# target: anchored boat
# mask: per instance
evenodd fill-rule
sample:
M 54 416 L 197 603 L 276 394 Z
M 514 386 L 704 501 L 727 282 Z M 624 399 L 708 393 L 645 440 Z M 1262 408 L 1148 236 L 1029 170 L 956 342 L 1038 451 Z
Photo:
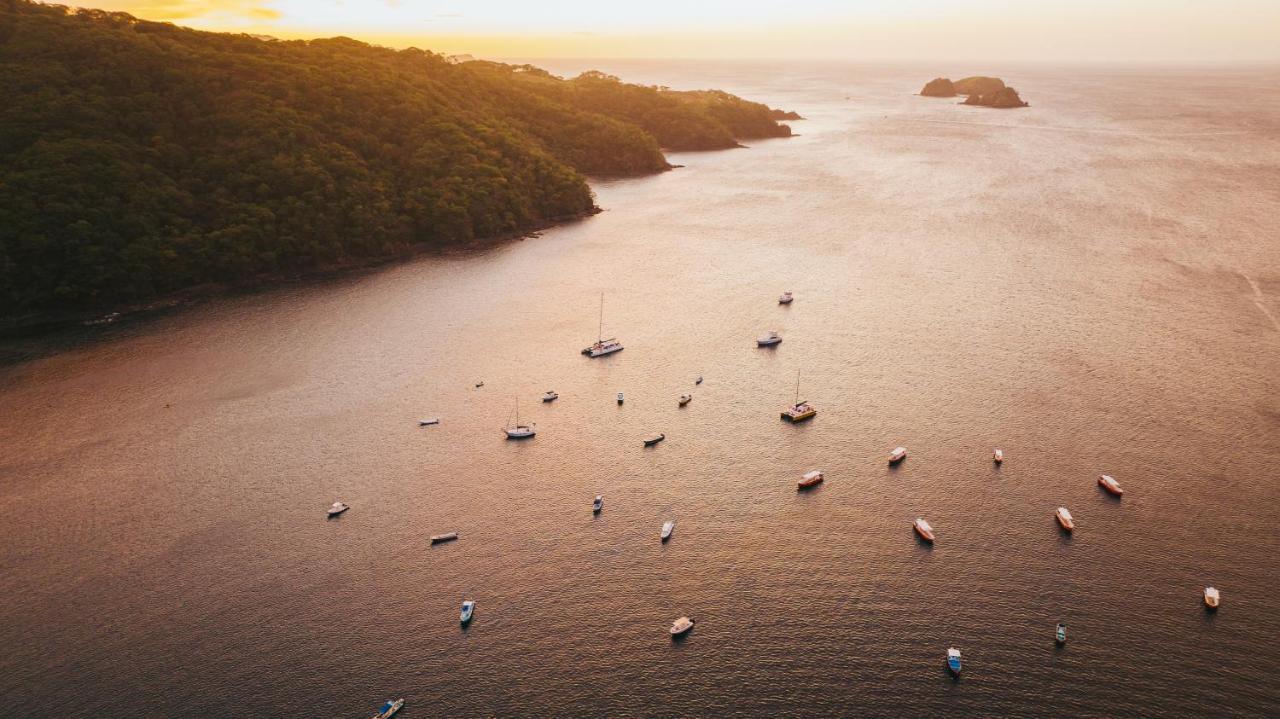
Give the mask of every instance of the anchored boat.
M 602 292 L 600 307 L 600 318 L 598 330 L 598 338 L 596 342 L 581 351 L 581 353 L 590 357 L 595 358 L 607 355 L 624 349 L 623 345 L 615 338 L 604 339 L 602 335 L 603 320 L 604 295 Z
M 693 628 L 695 621 L 689 617 L 679 617 L 670 628 L 670 632 L 673 638 L 681 636 L 687 633 Z
M 795 423 L 810 419 L 816 415 L 817 411 L 815 407 L 806 401 L 799 400 L 799 392 L 800 374 L 798 370 L 797 374 L 796 393 L 796 401 L 792 406 L 781 412 L 781 418 L 788 421 Z
M 1058 507 L 1055 513 L 1055 517 L 1062 529 L 1069 533 L 1074 530 L 1073 518 L 1067 508 L 1063 507 Z
M 917 518 L 912 525 L 914 529 L 921 539 L 931 544 L 935 541 L 935 536 L 931 526 L 927 521 L 922 518 Z
M 888 459 L 889 464 L 895 464 L 903 460 L 907 455 L 907 448 L 899 446 L 892 450 Z
M 1114 478 L 1108 475 L 1100 475 L 1098 479 L 1098 484 L 1111 494 L 1118 497 L 1123 495 L 1123 491 Z
M 464 625 L 468 624 L 471 620 L 475 609 L 476 602 L 472 600 L 467 600 L 463 602 L 460 615 L 460 623 Z
M 993 453 L 993 462 L 998 465 L 1002 463 L 1004 458 L 1003 451 L 997 448 Z
M 448 542 L 458 539 L 458 532 L 450 532 L 443 534 L 430 536 L 431 545 Z
M 662 528 L 660 537 L 662 542 L 666 542 L 671 537 L 675 524 L 674 519 L 669 521 L 665 522 Z
M 763 347 L 778 345 L 783 339 L 777 331 L 770 331 L 763 335 L 757 338 L 757 347 Z
M 1215 610 L 1219 607 L 1220 599 L 1220 594 L 1219 590 L 1211 586 L 1204 589 L 1204 602 L 1207 608 L 1211 610 Z
M 504 429 L 507 439 L 522 439 L 531 438 L 536 435 L 535 425 L 523 425 L 519 423 L 518 410 L 518 397 L 515 403 L 515 423 Z
M 548 390 L 542 397 L 542 401 L 545 403 L 554 401 L 559 397 L 558 393 L 553 390 Z
M 683 407 L 687 405 L 692 399 L 692 395 L 688 394 L 684 394 L 679 398 L 678 402 L 678 406 Z
M 793 300 L 793 293 L 790 291 L 785 291 L 779 298 L 778 303 L 785 305 L 790 304 Z
M 811 488 L 824 481 L 824 474 L 819 470 L 813 470 L 803 475 L 798 484 L 798 490 L 802 490 Z
M 349 505 L 339 501 L 333 503 L 327 511 L 327 517 L 334 517 L 343 513 L 349 509 Z
M 393 700 L 388 700 L 371 719 L 388 719 L 397 713 L 404 706 L 404 698 Z
M 599 514 L 602 510 L 603 504 L 603 499 L 602 495 L 597 495 L 592 503 L 593 513 Z
M 665 434 L 659 434 L 655 435 L 652 435 L 643 439 L 644 446 L 646 447 L 655 445 L 665 439 Z
M 948 667 L 952 674 L 957 677 L 960 675 L 962 669 L 961 658 L 961 653 L 959 649 L 952 647 L 947 650 L 947 661 Z
M 1066 626 L 1064 623 L 1058 623 L 1055 632 L 1055 640 L 1057 645 L 1064 645 L 1067 639 Z

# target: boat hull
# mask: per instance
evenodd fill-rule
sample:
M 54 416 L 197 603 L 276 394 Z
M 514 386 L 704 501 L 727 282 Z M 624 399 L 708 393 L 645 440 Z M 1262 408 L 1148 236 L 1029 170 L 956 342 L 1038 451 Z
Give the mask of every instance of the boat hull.
M 1108 483 L 1106 475 L 1098 478 L 1098 484 L 1111 495 L 1119 497 L 1123 495 L 1123 491 L 1113 480 Z
M 783 411 L 781 414 L 782 419 L 793 423 L 797 423 L 809 420 L 816 416 L 816 409 L 812 409 L 802 412 Z
M 657 437 L 643 440 L 643 444 L 647 447 L 655 445 L 665 440 L 665 435 Z
M 432 545 L 454 541 L 458 539 L 458 533 L 448 533 L 450 534 L 436 535 L 431 537 L 430 540 Z
M 1074 528 L 1074 524 L 1072 520 L 1065 517 L 1058 513 L 1055 513 L 1055 518 L 1061 529 L 1066 532 L 1069 533 L 1073 532 Z
M 931 530 L 923 528 L 918 525 L 913 525 L 916 533 L 920 539 L 930 544 L 932 544 L 935 540 L 935 535 Z

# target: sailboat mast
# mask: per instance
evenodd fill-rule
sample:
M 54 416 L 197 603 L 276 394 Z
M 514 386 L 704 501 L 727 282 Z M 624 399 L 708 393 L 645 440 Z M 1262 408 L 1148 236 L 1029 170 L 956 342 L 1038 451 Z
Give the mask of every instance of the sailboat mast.
M 602 330 L 603 322 L 603 315 L 604 295 L 603 291 L 601 295 L 600 309 L 598 331 L 598 342 L 602 342 L 603 336 Z
M 800 376 L 800 372 L 798 369 L 797 373 L 796 392 L 795 404 L 798 405 L 799 403 L 799 396 Z

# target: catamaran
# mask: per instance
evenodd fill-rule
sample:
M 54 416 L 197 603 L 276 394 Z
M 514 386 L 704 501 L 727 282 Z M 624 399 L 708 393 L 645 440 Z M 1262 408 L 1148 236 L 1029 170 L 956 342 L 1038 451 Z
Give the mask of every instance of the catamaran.
M 586 348 L 583 349 L 581 353 L 592 358 L 604 356 L 624 349 L 623 345 L 615 338 L 603 339 L 603 318 L 604 296 L 603 292 L 601 296 L 600 313 L 600 317 L 598 329 L 598 338 L 596 342 Z
M 794 423 L 810 419 L 815 416 L 817 412 L 815 407 L 807 402 L 799 400 L 800 374 L 798 370 L 797 374 L 796 393 L 796 400 L 793 405 L 781 413 L 781 418 Z
M 534 437 L 536 433 L 534 425 L 524 425 L 520 424 L 518 414 L 518 397 L 515 402 L 515 420 L 514 424 L 503 429 L 508 439 L 522 439 Z

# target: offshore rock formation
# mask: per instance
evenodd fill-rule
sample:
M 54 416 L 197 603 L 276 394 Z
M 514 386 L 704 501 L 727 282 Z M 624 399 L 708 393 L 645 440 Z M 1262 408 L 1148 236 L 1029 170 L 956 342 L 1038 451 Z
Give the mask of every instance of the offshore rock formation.
M 957 90 L 950 79 L 938 77 L 928 82 L 920 92 L 919 94 L 923 96 L 936 97 L 953 97 L 957 95 Z
M 954 85 L 957 93 L 963 95 L 988 95 L 996 93 L 1006 87 L 1005 83 L 999 78 L 980 76 L 973 76 L 956 81 Z
M 1023 102 L 1014 88 L 1006 86 L 995 92 L 981 95 L 975 94 L 970 94 L 962 104 L 1006 109 L 1030 106 L 1024 100 Z

